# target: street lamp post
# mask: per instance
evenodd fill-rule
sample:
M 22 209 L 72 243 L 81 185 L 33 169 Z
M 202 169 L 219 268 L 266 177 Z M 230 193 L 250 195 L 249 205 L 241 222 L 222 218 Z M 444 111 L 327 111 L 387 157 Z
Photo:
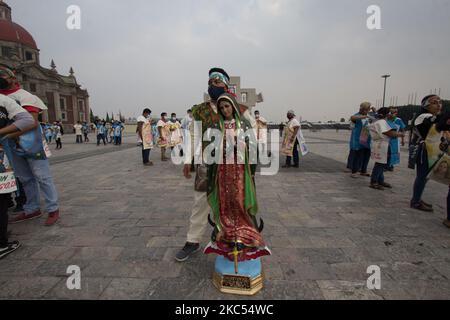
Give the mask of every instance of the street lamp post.
M 386 89 L 387 78 L 388 78 L 392 75 L 383 75 L 382 78 L 384 78 L 384 86 L 383 101 L 382 107 L 384 108 L 385 107 L 385 103 Z

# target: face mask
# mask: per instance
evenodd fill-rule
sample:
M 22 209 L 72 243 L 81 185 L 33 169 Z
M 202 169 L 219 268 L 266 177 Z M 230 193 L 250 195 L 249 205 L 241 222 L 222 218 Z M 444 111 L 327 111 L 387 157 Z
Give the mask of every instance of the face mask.
M 225 93 L 225 88 L 223 87 L 210 86 L 208 90 L 208 92 L 210 96 L 213 101 L 217 101 L 217 100 L 221 95 Z
M 2 78 L 0 78 L 0 89 L 3 90 L 8 89 L 9 85 L 8 81 L 6 79 Z
M 147 115 L 146 118 L 146 119 L 150 119 L 151 117 L 151 115 Z

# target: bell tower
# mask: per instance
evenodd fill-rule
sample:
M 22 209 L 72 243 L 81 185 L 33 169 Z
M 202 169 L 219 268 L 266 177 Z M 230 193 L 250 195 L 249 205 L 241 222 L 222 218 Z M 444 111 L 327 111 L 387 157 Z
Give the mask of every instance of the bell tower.
M 11 12 L 11 7 L 10 7 L 2 0 L 0 0 L 0 20 L 5 20 L 12 21 Z

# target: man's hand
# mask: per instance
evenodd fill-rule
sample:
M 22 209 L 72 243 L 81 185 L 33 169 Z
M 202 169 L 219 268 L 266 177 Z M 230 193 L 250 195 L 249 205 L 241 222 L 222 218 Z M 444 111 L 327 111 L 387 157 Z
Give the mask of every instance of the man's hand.
M 189 164 L 185 164 L 183 168 L 183 174 L 186 179 L 191 179 L 192 177 L 190 173 L 190 171 L 191 165 Z

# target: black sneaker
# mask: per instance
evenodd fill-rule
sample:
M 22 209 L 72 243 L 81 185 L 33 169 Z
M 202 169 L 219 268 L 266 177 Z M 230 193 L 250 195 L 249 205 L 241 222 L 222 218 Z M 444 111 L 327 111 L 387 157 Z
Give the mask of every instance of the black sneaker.
M 0 260 L 2 259 L 19 248 L 21 246 L 20 242 L 16 241 L 12 241 L 14 242 L 8 243 L 8 246 L 3 248 L 0 248 Z
M 200 250 L 200 246 L 199 244 L 191 243 L 187 242 L 183 248 L 176 254 L 175 259 L 179 262 L 183 262 L 187 260 L 192 254 Z

